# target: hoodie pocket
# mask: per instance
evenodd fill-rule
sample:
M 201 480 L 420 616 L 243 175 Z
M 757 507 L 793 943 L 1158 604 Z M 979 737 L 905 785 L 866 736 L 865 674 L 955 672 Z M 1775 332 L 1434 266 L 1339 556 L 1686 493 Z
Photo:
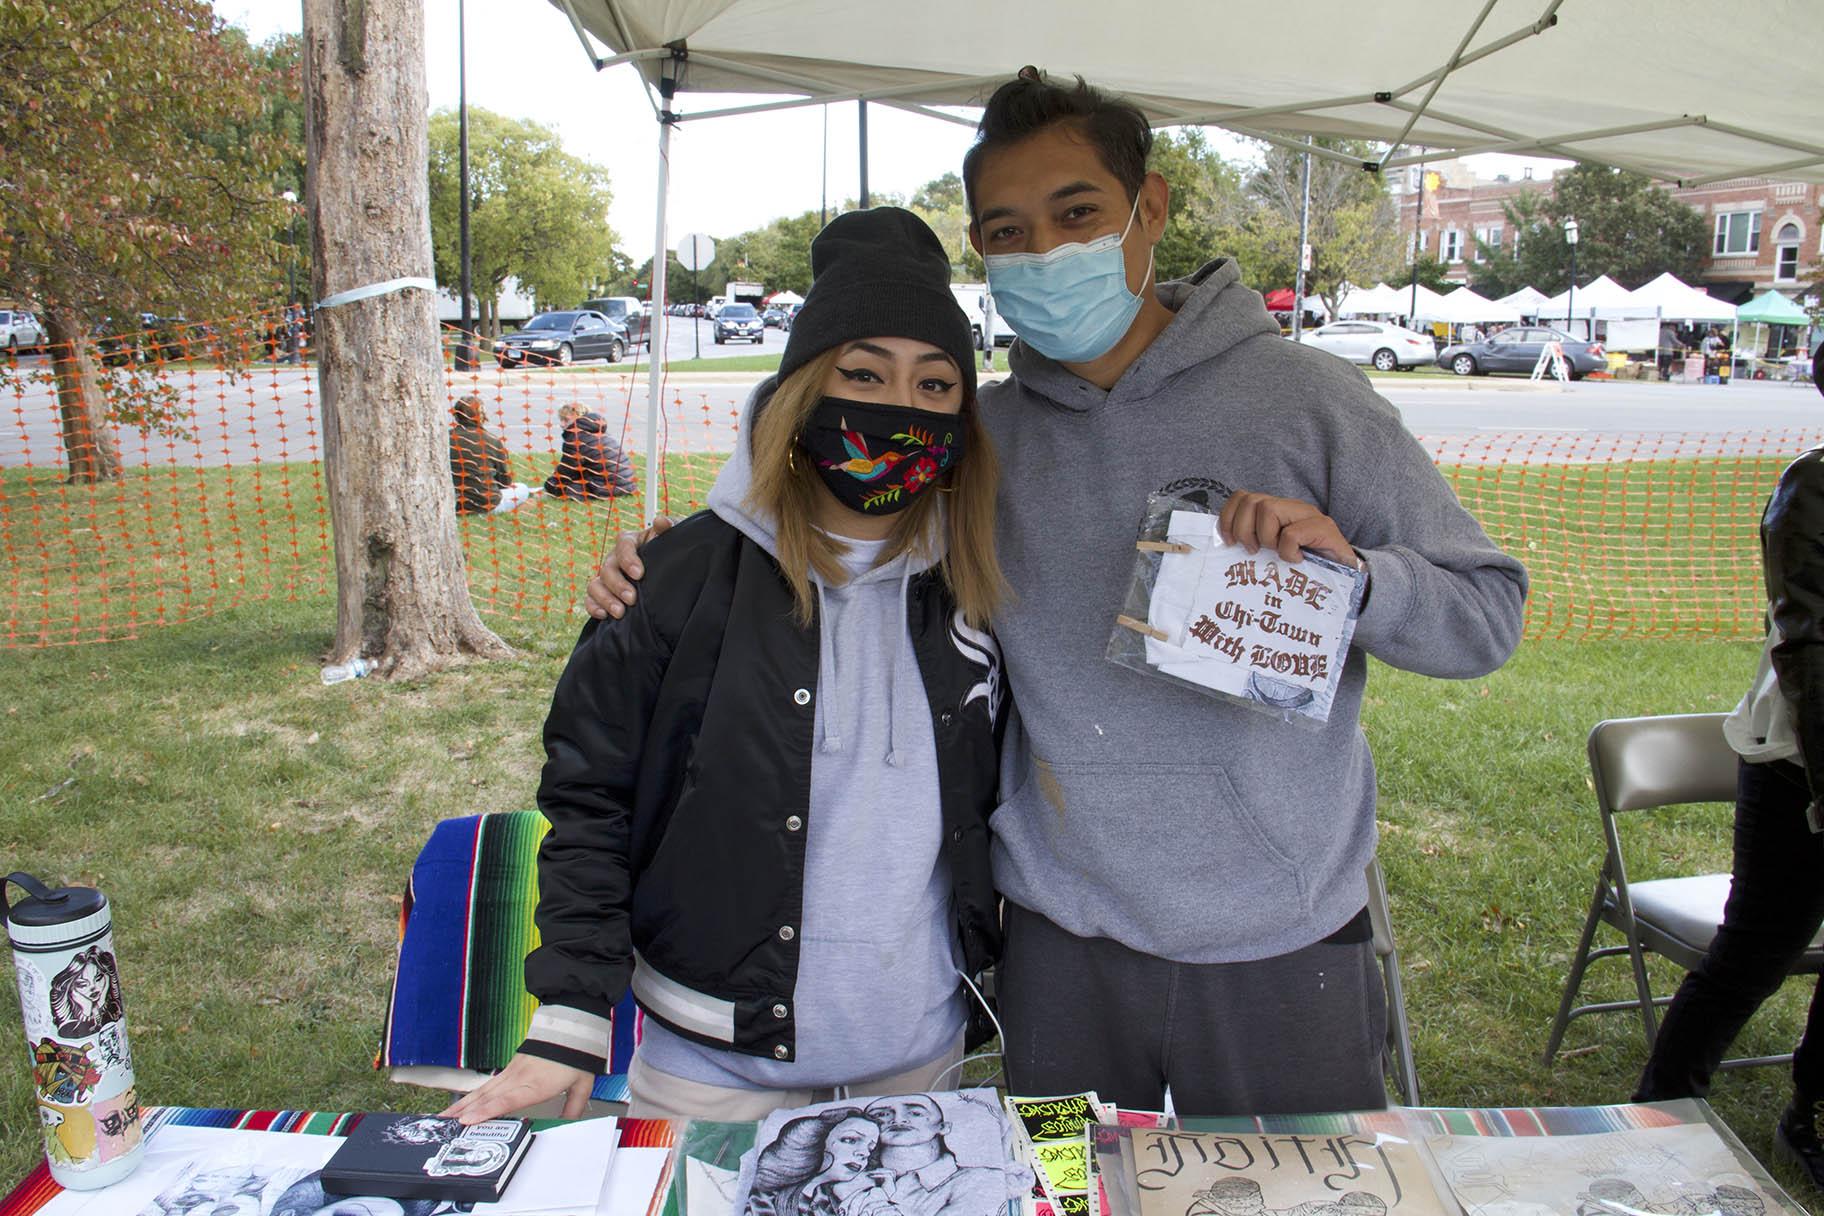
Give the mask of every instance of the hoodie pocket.
M 1308 911 L 1309 902 L 1295 844 L 1283 843 L 1238 792 L 1225 767 L 1213 764 L 1080 764 L 1039 762 L 1035 759 L 1033 773 L 1013 800 L 1028 826 L 1043 822 L 1053 855 L 1073 858 L 1101 881 L 1131 891 L 1178 889 L 1182 897 L 1217 900 L 1243 922 L 1259 916 L 1281 919 L 1288 904 Z M 995 830 L 1016 830 L 996 817 Z

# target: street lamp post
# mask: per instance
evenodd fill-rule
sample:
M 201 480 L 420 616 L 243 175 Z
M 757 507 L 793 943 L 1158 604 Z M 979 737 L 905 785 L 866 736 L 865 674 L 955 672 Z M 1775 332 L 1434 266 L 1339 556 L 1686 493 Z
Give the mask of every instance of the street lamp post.
M 473 345 L 473 332 L 469 197 L 468 127 L 466 101 L 466 8 L 464 0 L 458 0 L 459 71 L 459 257 L 460 329 L 455 354 L 455 366 L 458 371 L 474 371 L 477 366 Z
M 1571 330 L 1572 321 L 1574 316 L 1574 298 L 1576 271 L 1575 257 L 1579 238 L 1579 226 L 1576 218 L 1567 218 L 1563 225 L 1564 236 L 1569 249 L 1570 273 L 1570 281 L 1567 293 L 1567 333 Z
M 298 196 L 294 191 L 286 190 L 282 195 L 290 211 L 290 245 L 287 261 L 287 294 L 286 311 L 288 362 L 297 363 L 302 361 L 298 338 L 296 276 L 298 235 L 297 230 L 298 208 Z

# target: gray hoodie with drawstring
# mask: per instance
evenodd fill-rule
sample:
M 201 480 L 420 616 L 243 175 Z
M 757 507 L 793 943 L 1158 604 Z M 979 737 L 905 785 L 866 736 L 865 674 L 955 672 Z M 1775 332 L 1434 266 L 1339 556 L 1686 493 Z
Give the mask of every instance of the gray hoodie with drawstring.
M 1519 639 L 1527 580 L 1522 564 L 1493 545 L 1394 411 L 1357 369 L 1336 357 L 1282 340 L 1259 295 L 1240 284 L 1234 263 L 1220 260 L 1158 291 L 1176 318 L 1107 391 L 1020 343 L 1011 352 L 1012 379 L 983 388 L 981 412 L 1002 464 L 997 545 L 1013 596 L 995 623 L 1024 735 L 1004 746 L 1004 804 L 993 817 L 995 884 L 1005 897 L 1080 937 L 1113 939 L 1144 953 L 1191 964 L 1274 958 L 1322 940 L 1352 919 L 1366 903 L 1365 866 L 1375 852 L 1375 768 L 1358 719 L 1370 656 L 1407 670 L 1440 677 L 1480 677 L 1504 663 Z M 1150 494 L 1164 490 L 1218 508 L 1232 490 L 1250 490 L 1315 503 L 1369 562 L 1371 585 L 1327 725 L 1314 732 L 1111 663 L 1104 656 L 1135 562 L 1134 540 Z
M 927 695 L 906 623 L 907 583 L 942 557 L 904 555 L 875 567 L 881 543 L 849 542 L 847 583 L 828 586 L 812 575 L 818 597 L 820 652 L 812 767 L 798 974 L 794 994 L 797 1058 L 786 1062 L 707 1047 L 675 1035 L 648 1019 L 639 1050 L 644 1065 L 674 1076 L 724 1087 L 778 1089 L 823 1088 L 901 1073 L 932 1061 L 959 1043 L 966 1021 L 947 867 L 943 860 L 938 766 Z M 745 502 L 753 474 L 748 441 L 753 414 L 773 386 L 761 384 L 745 408 L 735 451 L 720 473 L 709 496 L 709 508 L 771 554 L 776 550 L 774 521 L 756 515 Z

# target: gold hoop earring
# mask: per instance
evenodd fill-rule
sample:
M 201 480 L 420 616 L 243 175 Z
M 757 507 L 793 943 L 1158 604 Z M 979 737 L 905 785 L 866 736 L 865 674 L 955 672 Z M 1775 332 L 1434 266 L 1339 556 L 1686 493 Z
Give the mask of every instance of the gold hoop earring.
M 788 448 L 788 472 L 795 475 L 796 470 L 795 461 L 795 450 L 796 446 L 795 444 L 790 448 Z

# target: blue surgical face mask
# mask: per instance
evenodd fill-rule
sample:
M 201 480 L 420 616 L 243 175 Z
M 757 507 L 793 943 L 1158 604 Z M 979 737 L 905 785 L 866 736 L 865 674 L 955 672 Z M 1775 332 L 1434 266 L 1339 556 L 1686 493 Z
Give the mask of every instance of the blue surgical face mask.
M 1128 289 L 1123 244 L 1137 217 L 1138 195 L 1126 226 L 1120 234 L 1111 233 L 1088 242 L 1064 244 L 1042 253 L 989 254 L 984 259 L 995 309 L 1022 340 L 1046 356 L 1063 363 L 1087 363 L 1106 355 L 1128 330 L 1143 303 L 1143 296 Z M 1153 260 L 1151 252 L 1142 292 L 1152 280 Z

